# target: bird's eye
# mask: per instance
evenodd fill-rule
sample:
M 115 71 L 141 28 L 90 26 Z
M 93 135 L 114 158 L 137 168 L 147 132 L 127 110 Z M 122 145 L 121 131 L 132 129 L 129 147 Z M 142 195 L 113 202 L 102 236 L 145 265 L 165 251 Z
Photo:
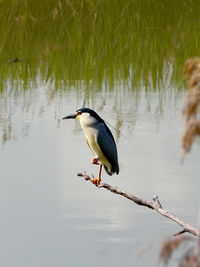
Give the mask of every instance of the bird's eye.
M 82 113 L 83 112 L 79 111 L 75 114 L 77 114 L 77 116 L 81 115 Z

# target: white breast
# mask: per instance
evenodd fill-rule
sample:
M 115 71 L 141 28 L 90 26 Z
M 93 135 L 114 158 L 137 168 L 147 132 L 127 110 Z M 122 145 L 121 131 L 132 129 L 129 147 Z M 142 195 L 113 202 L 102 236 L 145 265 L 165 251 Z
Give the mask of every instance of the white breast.
M 99 160 L 102 164 L 107 166 L 110 170 L 111 166 L 111 165 L 105 157 L 102 152 L 97 142 L 98 126 L 99 122 L 94 118 L 92 117 L 87 113 L 83 113 L 79 118 L 81 126 L 84 132 L 89 146 L 94 154 Z

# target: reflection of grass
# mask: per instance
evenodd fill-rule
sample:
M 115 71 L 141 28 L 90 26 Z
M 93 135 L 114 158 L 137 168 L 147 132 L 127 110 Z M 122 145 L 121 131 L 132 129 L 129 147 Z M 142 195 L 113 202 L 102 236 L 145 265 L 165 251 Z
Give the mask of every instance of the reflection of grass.
M 23 86 L 26 90 L 28 81 L 35 80 L 39 69 L 42 79 L 49 80 L 55 80 L 55 86 L 59 88 L 60 80 L 76 85 L 75 81 L 80 80 L 99 82 L 99 88 L 104 80 L 111 90 L 114 78 L 127 80 L 131 69 L 133 78 L 131 87 L 135 88 L 141 82 L 150 87 L 149 78 L 154 88 L 158 87 L 158 82 L 163 82 L 163 71 L 168 63 L 174 65 L 172 79 L 176 82 L 185 59 L 192 55 L 199 55 L 199 35 L 200 29 L 199 20 L 200 8 L 197 1 L 172 1 L 138 0 L 132 1 L 112 0 L 108 1 L 104 0 L 88 1 L 90 0 L 62 1 L 46 0 L 42 1 L 36 0 L 14 1 L 1 1 L 0 31 L 1 67 L 1 90 L 5 89 L 7 78 L 23 80 Z M 23 61 L 18 63 L 8 64 L 7 60 L 18 57 Z

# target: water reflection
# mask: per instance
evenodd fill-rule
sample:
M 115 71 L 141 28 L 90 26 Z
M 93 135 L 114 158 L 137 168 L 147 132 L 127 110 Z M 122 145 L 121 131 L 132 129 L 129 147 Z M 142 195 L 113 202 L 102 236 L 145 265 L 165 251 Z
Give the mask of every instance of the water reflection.
M 127 82 L 116 80 L 113 86 L 115 89 L 111 92 L 107 91 L 106 87 L 102 87 L 101 91 L 95 89 L 88 91 L 87 85 L 83 81 L 77 84 L 79 89 L 68 87 L 65 86 L 65 91 L 55 89 L 54 84 L 48 83 L 44 83 L 39 76 L 36 84 L 32 84 L 29 90 L 23 91 L 19 88 L 17 92 L 11 88 L 11 84 L 8 83 L 8 90 L 2 92 L 0 100 L 1 134 L 2 144 L 4 144 L 8 141 L 14 140 L 28 136 L 31 130 L 32 125 L 39 119 L 44 117 L 44 114 L 48 112 L 49 107 L 54 106 L 55 110 L 54 119 L 56 119 L 59 127 L 61 115 L 59 106 L 62 104 L 64 98 L 68 99 L 69 103 L 72 96 L 76 96 L 76 102 L 69 112 L 72 112 L 81 107 L 86 106 L 96 110 L 100 113 L 104 112 L 103 117 L 109 124 L 112 120 L 111 128 L 112 126 L 118 140 L 120 137 L 120 133 L 128 134 L 132 134 L 136 122 L 139 115 L 137 110 L 141 107 L 149 112 L 153 113 L 157 120 L 159 121 L 164 109 L 165 104 L 171 99 L 173 105 L 175 104 L 179 96 L 175 89 L 173 93 L 172 92 L 166 78 L 165 86 L 158 91 L 151 90 L 147 92 L 144 87 L 139 90 L 134 90 L 130 87 L 132 75 Z M 107 115 L 107 111 L 112 111 L 110 118 Z
M 76 87 L 76 81 L 84 80 L 87 84 L 90 91 L 91 80 L 98 81 L 98 89 L 106 80 L 106 87 L 113 90 L 113 80 L 117 79 L 126 81 L 131 67 L 134 78 L 132 88 L 140 87 L 141 81 L 148 89 L 150 85 L 150 76 L 155 89 L 165 73 L 166 65 L 173 64 L 173 82 L 179 87 L 181 83 L 182 66 L 186 59 L 192 55 L 198 55 L 199 51 L 199 10 L 198 3 L 185 1 L 174 3 L 165 2 L 159 3 L 151 0 L 147 2 L 135 1 L 129 1 L 124 5 L 124 1 L 118 0 L 116 6 L 114 1 L 78 1 L 73 3 L 62 0 L 57 2 L 45 0 L 37 5 L 32 1 L 25 2 L 7 0 L 1 4 L 2 14 L 0 20 L 1 26 L 0 33 L 2 46 L 0 58 L 1 62 L 0 69 L 1 73 L 0 90 L 5 90 L 8 79 L 17 86 L 22 79 L 21 88 L 26 90 L 32 82 L 37 79 L 39 68 L 43 81 L 55 82 L 55 88 L 61 88 L 63 81 Z M 16 58 L 20 58 L 20 62 L 10 63 Z M 192 32 L 191 25 L 195 25 Z
M 180 154 L 180 140 L 181 128 L 180 115 L 184 93 L 172 89 L 146 92 L 142 87 L 139 91 L 130 90 L 122 82 L 117 81 L 114 89 L 111 93 L 106 90 L 102 93 L 95 91 L 84 101 L 86 90 L 74 91 L 70 90 L 58 91 L 50 84 L 41 83 L 37 88 L 16 94 L 11 90 L 7 96 L 3 91 L 1 102 L 5 97 L 8 105 L 1 105 L 1 133 L 2 139 L 4 132 L 2 125 L 11 127 L 11 134 L 2 147 L 0 155 L 1 167 L 1 213 L 4 217 L 1 222 L 2 236 L 1 250 L 3 254 L 1 258 L 1 265 L 12 266 L 56 266 L 59 258 L 62 266 L 69 262 L 78 266 L 89 266 L 98 258 L 98 266 L 114 262 L 114 266 L 122 266 L 126 261 L 126 266 L 132 266 L 133 260 L 139 265 L 144 266 L 150 261 L 156 262 L 157 258 L 159 242 L 165 235 L 179 230 L 174 224 L 158 217 L 150 211 L 140 208 L 117 196 L 96 188 L 77 177 L 77 173 L 85 170 L 96 175 L 97 169 L 91 163 L 92 155 L 86 144 L 80 126 L 72 121 L 62 124 L 61 117 L 72 112 L 85 103 L 95 110 L 118 131 L 111 129 L 114 135 L 118 136 L 117 143 L 119 153 L 120 175 L 109 177 L 103 172 L 103 180 L 146 199 L 151 199 L 154 194 L 158 194 L 164 207 L 195 225 L 198 206 L 198 194 L 196 190 L 199 186 L 199 180 L 196 175 L 199 167 L 197 150 L 188 156 L 183 167 L 179 166 Z M 152 244 L 151 249 L 144 258 L 134 259 L 134 252 L 147 240 Z M 11 251 L 14 255 L 12 259 L 8 256 Z M 74 259 L 78 252 L 79 257 Z M 192 178 L 192 184 L 188 177 Z M 194 206 L 188 205 L 188 201 Z M 94 251 L 91 255 L 91 247 Z M 103 254 L 105 258 L 101 259 Z

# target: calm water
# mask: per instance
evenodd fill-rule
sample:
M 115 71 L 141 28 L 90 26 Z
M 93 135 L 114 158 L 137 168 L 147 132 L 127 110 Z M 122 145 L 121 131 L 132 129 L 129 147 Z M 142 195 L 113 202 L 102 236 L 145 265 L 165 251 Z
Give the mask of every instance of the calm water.
M 55 92 L 51 86 L 41 82 L 39 86 L 23 93 L 13 94 L 11 89 L 6 93 L 7 105 L 3 105 L 6 96 L 2 96 L 0 133 L 2 140 L 0 154 L 1 168 L 0 205 L 1 217 L 0 221 L 1 247 L 0 265 L 8 267 L 15 266 L 123 266 L 156 266 L 161 241 L 167 236 L 181 230 L 177 225 L 145 208 L 139 207 L 125 199 L 104 190 L 95 188 L 92 184 L 86 182 L 76 176 L 79 171 L 85 171 L 97 174 L 97 167 L 91 164 L 92 156 L 79 125 L 74 121 L 61 121 L 60 118 L 75 111 L 78 107 L 82 107 L 85 96 L 84 83 L 78 95 L 73 89 L 61 93 Z M 110 128 L 117 139 L 120 167 L 120 175 L 110 177 L 103 171 L 103 181 L 123 189 L 145 199 L 151 200 L 155 194 L 159 195 L 162 205 L 167 209 L 184 219 L 189 223 L 196 225 L 200 199 L 198 189 L 200 185 L 199 174 L 199 146 L 195 145 L 191 153 L 187 155 L 184 165 L 180 167 L 180 160 L 181 148 L 180 137 L 183 126 L 180 117 L 184 93 L 180 92 L 173 88 L 146 92 L 142 86 L 138 92 L 132 91 L 127 87 L 123 87 L 118 81 L 115 86 L 113 92 L 94 92 L 93 98 L 89 98 L 88 106 L 94 109 L 107 121 L 116 128 L 120 129 L 120 133 Z M 145 245 L 149 248 L 136 258 L 137 250 Z

